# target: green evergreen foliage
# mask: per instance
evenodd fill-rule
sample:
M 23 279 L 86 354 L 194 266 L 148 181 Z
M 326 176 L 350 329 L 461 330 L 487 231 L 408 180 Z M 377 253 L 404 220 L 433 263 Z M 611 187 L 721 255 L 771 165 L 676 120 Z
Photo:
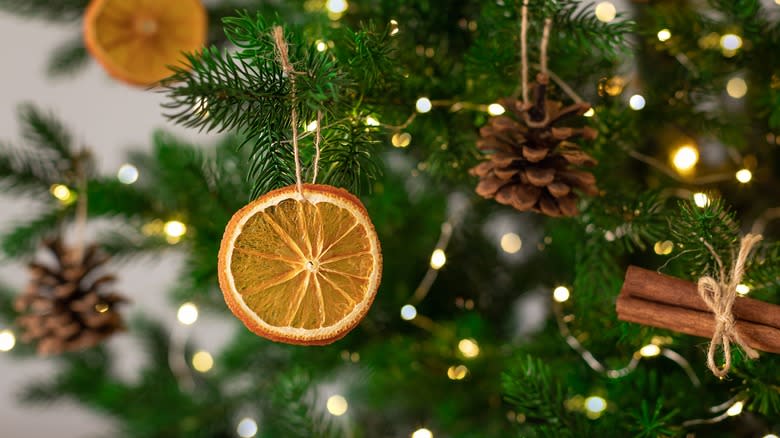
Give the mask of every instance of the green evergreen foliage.
M 529 44 L 532 78 L 537 66 L 544 17 L 553 18 L 549 69 L 592 104 L 596 114 L 570 122 L 598 130 L 598 139 L 579 145 L 600 162 L 593 170 L 602 194 L 582 201 L 580 217 L 553 220 L 516 211 L 472 195 L 474 181 L 466 171 L 482 157 L 474 146 L 489 103 L 519 94 L 520 0 L 432 2 L 352 0 L 341 19 L 329 19 L 318 2 L 215 2 L 209 5 L 212 45 L 187 57 L 191 69 L 176 68 L 163 89 L 165 113 L 173 124 L 227 134 L 217 146 L 192 145 L 162 131 L 153 135 L 149 152 L 129 152 L 127 161 L 138 167 L 141 178 L 131 187 L 99 174 L 59 120 L 29 105 L 20 110 L 23 146 L 0 145 L 0 185 L 7 194 L 35 200 L 41 208 L 0 238 L 6 258 L 28 258 L 42 237 L 71 223 L 76 205 L 51 199 L 49 188 L 64 183 L 78 196 L 77 169 L 87 170 L 88 217 L 109 222 L 97 241 L 120 262 L 156 258 L 166 251 L 180 250 L 186 259 L 170 298 L 195 302 L 206 312 L 235 321 L 236 334 L 215 358 L 216 367 L 207 373 L 173 371 L 169 361 L 172 338 L 161 324 L 138 318 L 129 333 L 143 340 L 148 356 L 138 381 L 125 382 L 112 374 L 113 355 L 104 347 L 55 359 L 61 365 L 50 381 L 32 385 L 23 396 L 30 402 L 70 397 L 116 420 L 123 437 L 229 437 L 243 415 L 258 419 L 259 436 L 406 436 L 423 425 L 440 437 L 559 437 L 760 436 L 780 430 L 780 355 L 764 354 L 753 362 L 735 350 L 730 379 L 718 380 L 705 370 L 707 340 L 617 321 L 614 307 L 627 265 L 634 264 L 691 280 L 718 270 L 710 247 L 728 267 L 740 238 L 755 217 L 764 218 L 764 241 L 750 262 L 744 279 L 755 299 L 780 303 L 780 227 L 763 213 L 775 207 L 780 171 L 776 141 L 780 124 L 780 22 L 771 9 L 754 0 L 695 2 L 662 1 L 635 5 L 631 22 L 620 17 L 606 24 L 594 18 L 592 6 L 569 0 L 530 0 Z M 322 112 L 322 153 L 317 181 L 360 192 L 383 244 L 383 284 L 368 317 L 349 335 L 331 347 L 303 348 L 273 343 L 252 335 L 228 314 L 217 286 L 216 256 L 225 224 L 237 209 L 264 192 L 293 183 L 291 108 L 299 113 L 300 146 L 306 181 L 313 177 L 314 134 L 305 129 Z M 564 322 L 573 337 L 609 370 L 624 368 L 644 345 L 656 341 L 688 360 L 700 383 L 667 357 L 642 358 L 633 371 L 618 377 L 594 369 L 561 335 L 558 323 Z M 0 8 L 25 16 L 76 21 L 83 2 L 0 1 Z M 447 220 L 454 228 L 443 268 L 424 299 L 414 295 Z M 681 175 L 667 162 L 674 147 L 696 143 L 703 155 L 694 175 Z M 280 66 L 270 32 L 273 25 L 283 25 L 295 74 L 296 92 Z M 735 397 L 745 402 L 743 414 L 712 425 L 686 422 L 718 416 L 709 409 Z M 75 40 L 60 48 L 52 72 L 73 71 L 84 56 Z M 348 415 L 333 418 L 324 407 L 334 390 L 349 399 Z M 187 224 L 187 234 L 173 246 L 159 229 L 169 219 Z M 571 298 L 547 315 L 548 292 L 561 284 L 571 289 Z M 726 83 L 737 75 L 747 80 L 748 94 L 740 101 L 723 94 Z M 516 255 L 503 252 L 498 244 L 508 231 L 521 235 L 523 248 Z M 589 417 L 583 403 L 592 394 L 606 399 L 607 410 Z M 12 291 L 0 291 L 0 319 L 12 321 Z M 742 48 L 725 53 L 718 38 L 728 32 L 742 37 Z M 476 339 L 480 355 L 468 359 L 457 348 L 460 339 Z M 420 315 L 411 322 L 399 318 L 400 307 L 411 302 Z M 737 184 L 732 175 L 743 166 L 754 172 L 750 184 Z M 570 103 L 571 99 L 554 80 L 549 87 L 550 98 Z M 648 104 L 639 112 L 626 104 L 632 93 L 642 94 Z M 415 112 L 415 102 L 422 96 L 433 101 L 430 113 Z M 409 134 L 409 147 L 391 148 L 393 135 Z M 690 200 L 695 192 L 707 192 L 710 201 L 701 208 Z M 615 75 L 625 80 L 616 94 L 606 89 Z M 670 255 L 654 249 L 667 240 L 674 244 Z M 460 365 L 467 369 L 462 379 L 447 376 Z M 671 31 L 667 41 L 657 39 L 661 28 Z M 547 318 L 532 329 L 535 312 Z M 188 362 L 198 339 L 183 354 Z M 15 349 L 23 358 L 31 351 L 20 346 Z

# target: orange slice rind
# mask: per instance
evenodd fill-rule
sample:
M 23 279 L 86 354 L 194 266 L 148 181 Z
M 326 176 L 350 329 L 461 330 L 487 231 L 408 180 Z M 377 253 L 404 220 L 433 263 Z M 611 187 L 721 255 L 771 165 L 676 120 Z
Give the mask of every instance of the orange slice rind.
M 87 49 L 111 76 L 129 84 L 144 86 L 155 85 L 173 73 L 168 66 L 175 65 L 186 67 L 182 52 L 193 52 L 202 48 L 206 40 L 208 27 L 206 10 L 200 0 L 92 0 L 86 10 L 84 18 L 84 38 Z
M 325 185 L 303 184 L 303 198 L 294 185 L 270 192 L 238 211 L 228 223 L 219 252 L 219 281 L 226 303 L 233 313 L 254 333 L 275 341 L 307 345 L 325 345 L 342 338 L 364 318 L 374 299 L 381 279 L 382 261 L 380 244 L 372 223 L 362 203 L 348 191 Z

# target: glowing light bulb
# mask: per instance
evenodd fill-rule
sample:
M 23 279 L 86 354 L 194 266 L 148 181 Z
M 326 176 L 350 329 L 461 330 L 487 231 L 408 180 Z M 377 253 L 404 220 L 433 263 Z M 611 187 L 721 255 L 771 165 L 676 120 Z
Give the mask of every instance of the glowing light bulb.
M 672 162 L 675 168 L 681 173 L 687 173 L 691 171 L 697 163 L 699 158 L 698 150 L 694 147 L 689 145 L 684 145 L 676 150 L 673 155 Z
M 706 207 L 710 204 L 710 200 L 708 196 L 705 193 L 699 192 L 695 193 L 694 192 L 693 199 L 694 203 L 697 207 L 702 208 Z
M 736 178 L 740 183 L 745 184 L 751 181 L 752 177 L 752 173 L 750 170 L 746 169 L 742 169 L 737 172 L 736 173 Z
M 326 9 L 330 12 L 334 14 L 341 14 L 345 12 L 349 6 L 347 0 L 328 0 L 326 4 Z
M 185 224 L 177 220 L 172 220 L 165 223 L 163 230 L 166 235 L 172 238 L 180 238 L 186 234 L 187 228 Z
M 750 287 L 744 284 L 738 284 L 735 288 L 736 292 L 740 295 L 745 295 L 749 293 L 751 289 L 750 288 Z
M 460 365 L 454 366 L 455 365 L 448 367 L 447 374 L 448 378 L 452 380 L 463 380 L 468 374 L 468 368 L 464 365 Z
M 744 405 L 745 404 L 741 401 L 737 401 L 730 407 L 729 408 L 726 412 L 728 416 L 735 416 L 740 415 L 743 409 Z
M 16 339 L 14 333 L 10 330 L 5 330 L 0 331 L 0 351 L 7 352 L 13 349 L 16 343 Z
M 400 148 L 404 148 L 408 146 L 411 142 L 412 138 L 411 134 L 404 132 L 398 132 L 392 135 L 391 141 L 394 147 Z
M 403 306 L 402 307 L 400 312 L 402 319 L 407 320 L 412 320 L 417 316 L 417 312 L 416 308 L 412 305 L 411 304 L 407 304 Z
M 724 34 L 720 39 L 720 45 L 723 49 L 731 51 L 735 51 L 742 47 L 742 39 L 738 35 L 732 34 Z
M 655 243 L 654 248 L 654 252 L 659 255 L 666 255 L 670 254 L 673 250 L 674 245 L 672 241 L 667 240 L 665 241 L 659 241 Z
M 644 97 L 640 95 L 636 94 L 636 95 L 631 96 L 629 100 L 629 105 L 631 109 L 636 110 L 640 110 L 644 108 L 646 104 L 646 101 Z
M 770 433 L 770 434 L 765 435 L 761 438 L 778 438 L 778 436 Z M 780 4 L 780 0 L 776 0 L 777 3 Z
M 123 164 L 118 170 L 117 175 L 117 179 L 123 184 L 127 184 L 127 185 L 135 183 L 138 179 L 139 173 L 136 167 L 130 164 Z
M 193 368 L 197 371 L 203 373 L 207 372 L 213 368 L 214 362 L 213 358 L 211 354 L 205 351 L 198 351 L 193 355 L 192 362 Z
M 367 116 L 365 119 L 366 124 L 369 126 L 380 126 L 380 122 L 375 118 L 371 116 Z
M 60 201 L 65 202 L 71 197 L 71 193 L 70 189 L 66 186 L 62 184 L 55 184 L 50 187 L 50 192 L 54 197 Z
M 196 305 L 190 302 L 186 302 L 179 307 L 177 314 L 177 318 L 179 322 L 185 325 L 190 325 L 196 322 L 199 314 L 198 309 Z
M 522 241 L 518 234 L 512 233 L 507 233 L 502 236 L 500 241 L 500 245 L 503 251 L 507 253 L 512 254 L 516 253 L 520 250 L 522 246 Z
M 595 115 L 595 111 L 593 108 L 589 108 L 584 114 L 583 112 L 583 116 L 588 117 L 592 117 Z
M 597 19 L 603 22 L 609 22 L 613 20 L 616 16 L 616 8 L 611 2 L 605 1 L 598 4 L 595 9 L 595 14 Z
M 670 30 L 665 28 L 666 29 L 661 29 L 657 34 L 657 39 L 658 37 L 659 41 L 664 42 L 670 39 L 672 35 Z
M 598 414 L 604 411 L 607 407 L 607 403 L 605 399 L 601 397 L 597 396 L 591 396 L 586 398 L 584 402 L 584 406 L 586 410 L 591 413 Z
M 420 113 L 425 113 L 429 112 L 432 108 L 432 102 L 426 97 L 420 97 L 416 102 L 416 110 Z
M 478 344 L 474 339 L 461 339 L 458 344 L 458 348 L 465 358 L 473 358 L 479 356 L 480 350 Z
M 315 132 L 318 127 L 318 123 L 316 120 L 311 122 L 306 126 L 306 131 L 311 132 Z
M 397 34 L 400 30 L 398 21 L 394 19 L 390 19 L 390 28 L 391 28 L 390 32 L 390 36 L 393 36 Z
M 433 433 L 429 430 L 426 428 L 422 428 L 418 429 L 412 433 L 411 438 L 433 438 Z
M 253 419 L 249 418 L 243 418 L 239 423 L 237 427 L 237 434 L 242 438 L 250 438 L 255 437 L 258 431 L 258 425 Z
M 661 350 L 659 346 L 654 344 L 650 344 L 643 346 L 639 351 L 641 356 L 646 357 L 654 357 L 659 355 Z
M 501 105 L 497 103 L 489 104 L 487 110 L 490 115 L 497 116 L 505 113 L 505 108 Z
M 318 40 L 316 43 L 316 50 L 320 52 L 322 52 L 326 51 L 328 47 L 326 42 L 322 41 L 323 40 Z
M 728 95 L 734 99 L 738 99 L 744 97 L 747 93 L 748 88 L 746 83 L 744 79 L 737 77 L 730 79 L 727 83 L 726 90 Z
M 437 270 L 444 266 L 446 262 L 446 256 L 443 250 L 439 249 L 435 249 L 432 254 L 430 261 L 430 265 L 433 269 Z
M 553 299 L 557 302 L 563 303 L 567 301 L 570 297 L 570 293 L 569 289 L 563 286 L 557 286 L 553 291 Z
M 348 408 L 348 404 L 346 399 L 342 396 L 337 394 L 332 396 L 328 398 L 326 405 L 328 412 L 335 416 L 340 416 L 347 412 Z

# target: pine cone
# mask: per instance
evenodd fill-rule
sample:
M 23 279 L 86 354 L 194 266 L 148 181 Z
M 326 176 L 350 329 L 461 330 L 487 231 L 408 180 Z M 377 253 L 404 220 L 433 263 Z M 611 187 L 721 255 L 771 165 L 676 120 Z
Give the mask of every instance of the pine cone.
M 501 204 L 510 205 L 521 211 L 535 211 L 550 216 L 576 216 L 579 212 L 577 205 L 578 195 L 575 190 L 593 196 L 599 194 L 595 179 L 591 173 L 573 168 L 572 166 L 593 166 L 597 164 L 595 159 L 581 150 L 577 144 L 568 140 L 579 137 L 592 141 L 598 133 L 590 127 L 576 128 L 554 126 L 566 117 L 585 113 L 591 106 L 585 102 L 563 107 L 562 102 L 546 100 L 547 77 L 539 74 L 534 89 L 534 104 L 524 104 L 516 99 L 506 98 L 499 102 L 508 110 L 507 114 L 491 118 L 487 124 L 480 129 L 480 138 L 477 143 L 478 150 L 489 153 L 488 159 L 470 170 L 470 174 L 481 178 L 475 190 L 481 196 L 494 199 Z
M 16 323 L 23 329 L 22 338 L 25 342 L 38 341 L 37 350 L 40 355 L 58 354 L 68 351 L 82 350 L 96 345 L 109 336 L 124 329 L 123 319 L 114 306 L 127 300 L 119 294 L 103 292 L 104 287 L 116 281 L 114 275 L 101 275 L 95 271 L 108 261 L 108 257 L 100 253 L 95 245 L 86 248 L 81 259 L 74 248 L 65 247 L 60 239 L 44 241 L 44 245 L 54 255 L 55 264 L 33 262 L 29 265 L 31 280 L 26 290 L 16 299 L 15 306 L 20 315 Z

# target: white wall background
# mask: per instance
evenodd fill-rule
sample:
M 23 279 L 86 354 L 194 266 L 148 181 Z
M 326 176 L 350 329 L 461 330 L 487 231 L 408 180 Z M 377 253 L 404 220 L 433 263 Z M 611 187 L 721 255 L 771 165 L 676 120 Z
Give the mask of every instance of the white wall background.
M 207 145 L 209 139 L 192 131 L 177 129 L 166 123 L 159 106 L 162 95 L 125 86 L 112 81 L 94 63 L 85 71 L 72 78 L 53 80 L 46 77 L 45 68 L 51 50 L 63 41 L 72 38 L 78 29 L 54 26 L 41 22 L 22 19 L 0 12 L 0 96 L 0 141 L 20 144 L 16 108 L 20 102 L 32 102 L 42 108 L 51 110 L 69 126 L 77 139 L 94 150 L 102 173 L 115 174 L 128 147 L 149 149 L 149 138 L 154 129 L 164 128 Z M 16 359 L 0 352 L 0 438 L 39 438 L 55 436 L 62 438 L 113 436 L 111 419 L 84 409 L 74 402 L 57 403 L 51 406 L 20 406 L 16 394 L 26 383 L 49 377 L 55 368 L 51 359 Z M 175 324 L 177 303 L 169 303 L 166 292 L 174 280 L 180 257 L 170 256 L 159 262 L 122 265 L 117 290 L 131 298 L 133 304 L 125 309 L 127 314 L 141 312 L 163 320 L 172 328 Z M 229 338 L 235 325 L 203 316 L 191 329 L 199 347 L 213 352 Z M 119 356 L 117 373 L 124 378 L 132 379 L 144 360 L 131 335 L 121 334 L 111 341 L 110 346 Z M 0 233 L 16 223 L 30 217 L 23 200 L 9 198 L 0 192 Z M 21 289 L 26 281 L 26 272 L 21 265 L 0 260 L 0 281 Z

